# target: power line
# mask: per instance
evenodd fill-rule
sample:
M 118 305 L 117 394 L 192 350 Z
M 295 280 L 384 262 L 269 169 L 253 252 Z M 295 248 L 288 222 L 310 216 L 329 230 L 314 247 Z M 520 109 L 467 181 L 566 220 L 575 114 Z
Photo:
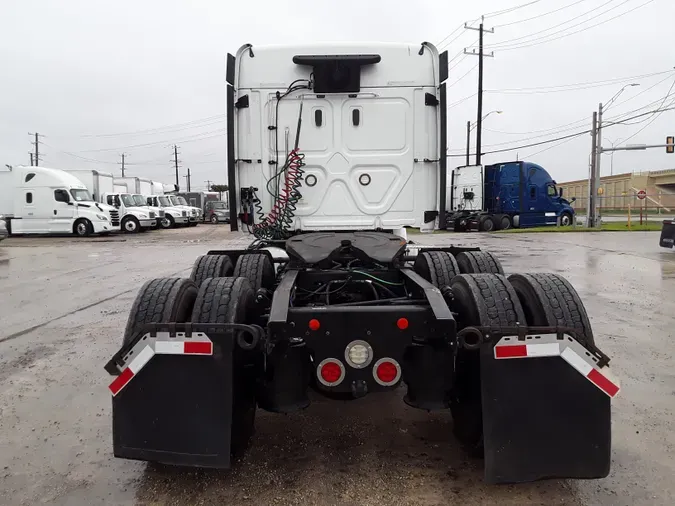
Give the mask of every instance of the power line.
M 568 91 L 573 91 L 612 85 L 623 82 L 649 78 L 659 75 L 668 74 L 665 80 L 669 79 L 673 72 L 673 70 L 666 71 L 627 77 L 591 82 L 574 83 L 559 85 L 546 86 L 527 88 L 513 88 L 507 89 L 485 90 L 486 93 L 513 94 L 529 94 L 550 93 Z
M 447 86 L 447 88 L 449 88 L 455 85 L 462 80 L 472 72 L 480 65 L 477 63 L 463 75 L 459 78 Z
M 647 1 L 629 10 L 612 17 L 590 26 L 556 37 L 548 39 L 548 37 L 555 34 L 550 34 L 542 38 L 523 41 L 523 45 L 516 45 L 509 47 L 498 47 L 499 50 L 505 51 L 530 47 L 543 44 L 557 40 L 586 31 L 616 19 L 632 12 L 653 2 L 655 0 L 647 0 Z M 568 27 L 556 33 L 559 33 L 565 30 L 574 27 Z M 632 0 L 625 0 L 622 4 Z M 582 23 L 575 26 L 580 26 Z M 609 10 L 603 13 L 609 12 Z
M 649 121 L 641 128 L 636 132 L 620 143 L 620 144 L 624 144 L 635 137 L 643 131 L 657 119 L 665 111 L 663 110 L 655 113 Z M 659 109 L 663 108 L 675 85 L 675 79 L 669 89 L 668 93 L 664 98 Z M 672 105 L 675 101 L 671 101 L 669 105 Z
M 164 140 L 132 145 L 120 146 L 109 148 L 102 148 L 86 150 L 81 150 L 76 152 L 83 153 L 98 152 L 117 151 L 127 149 L 134 149 L 155 146 L 175 142 L 180 142 L 180 143 L 197 141 L 214 137 L 213 135 L 209 136 L 211 134 L 220 133 L 215 136 L 223 136 L 226 131 L 226 127 L 208 132 L 204 132 L 188 136 L 182 139 L 175 140 L 173 141 L 169 139 Z M 208 137 L 200 137 L 202 136 L 206 136 Z
M 493 48 L 509 46 L 516 44 L 520 44 L 529 43 L 536 40 L 543 39 L 564 31 L 584 24 L 610 11 L 615 9 L 632 0 L 624 0 L 619 4 L 590 18 L 584 20 L 576 24 L 551 33 L 546 33 L 555 28 L 557 28 L 570 23 L 610 4 L 617 0 L 607 0 L 602 4 L 574 17 L 557 24 L 538 31 L 534 32 L 518 37 L 496 43 L 491 46 Z M 547 34 L 540 37 L 532 37 L 540 34 Z
M 441 44 L 442 44 L 455 33 L 463 28 L 463 23 L 460 23 L 454 30 L 444 37 L 441 41 L 436 44 L 436 46 L 440 48 Z M 453 41 L 450 41 L 446 46 L 450 44 Z M 459 34 L 463 33 L 465 32 L 459 32 L 461 33 Z
M 216 118 L 225 119 L 226 115 L 225 114 L 221 114 L 212 116 L 193 120 L 186 122 L 179 123 L 168 125 L 161 127 L 157 127 L 128 132 L 116 133 L 100 134 L 82 135 L 81 138 L 97 138 L 108 137 L 127 136 L 143 134 L 169 128 L 181 127 L 184 126 L 188 128 L 196 128 L 187 126 L 199 123 L 216 120 Z
M 483 152 L 482 155 L 499 153 L 517 150 L 546 144 L 576 137 L 590 133 L 592 129 L 588 129 L 583 131 L 539 142 L 516 146 L 502 149 Z M 621 122 L 612 123 L 606 126 L 613 126 L 618 124 L 622 124 L 626 121 L 632 120 L 645 115 L 652 114 L 655 112 L 663 112 L 671 110 L 675 110 L 674 106 L 669 108 L 662 109 L 659 111 L 650 111 L 634 117 L 629 118 Z M 460 154 L 447 154 L 446 157 L 462 157 L 466 156 L 464 152 Z
M 494 17 L 509 13 L 537 3 L 541 0 L 534 0 L 524 4 L 498 11 L 494 11 L 486 14 L 482 17 L 488 18 L 489 17 Z
M 118 162 L 110 161 L 105 161 L 81 156 L 74 153 L 61 150 L 43 142 L 42 144 L 60 153 L 79 159 L 90 162 L 96 163 L 107 164 L 118 165 Z
M 554 10 L 550 11 L 528 18 L 517 20 L 512 22 L 495 25 L 495 27 L 502 27 L 511 26 L 515 24 L 519 24 L 550 15 L 551 14 L 559 12 L 566 9 L 583 2 L 587 0 L 577 0 L 577 1 L 567 5 Z

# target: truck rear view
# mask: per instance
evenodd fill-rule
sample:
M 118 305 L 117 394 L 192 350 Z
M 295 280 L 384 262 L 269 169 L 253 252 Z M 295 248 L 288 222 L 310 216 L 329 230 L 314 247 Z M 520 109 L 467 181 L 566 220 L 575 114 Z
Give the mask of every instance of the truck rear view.
M 336 413 L 344 401 L 360 402 L 369 395 L 399 395 L 400 401 L 420 410 L 450 410 L 453 421 L 447 428 L 469 452 L 484 456 L 486 481 L 493 483 L 523 482 L 546 478 L 598 478 L 608 475 L 611 450 L 610 401 L 620 389 L 596 343 L 580 297 L 567 280 L 554 273 L 506 274 L 497 256 L 474 247 L 414 247 L 400 236 L 387 232 L 407 225 L 432 227 L 445 202 L 445 87 L 447 56 L 426 44 L 354 44 L 276 48 L 244 46 L 235 57 L 227 57 L 229 176 L 234 229 L 238 221 L 254 236 L 248 248 L 211 251 L 196 260 L 190 278 L 157 278 L 144 283 L 131 309 L 120 348 L 105 367 L 114 378 L 109 386 L 113 399 L 113 446 L 116 457 L 201 467 L 229 468 L 252 440 L 257 409 L 286 414 L 306 408 L 317 395 L 335 401 Z

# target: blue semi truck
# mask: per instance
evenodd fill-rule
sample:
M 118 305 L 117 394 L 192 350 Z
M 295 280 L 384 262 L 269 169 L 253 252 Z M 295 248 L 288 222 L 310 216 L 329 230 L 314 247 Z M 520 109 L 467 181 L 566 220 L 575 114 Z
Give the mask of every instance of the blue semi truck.
M 447 209 L 447 227 L 456 231 L 467 231 L 472 230 L 491 231 L 515 227 L 519 228 L 552 225 L 571 226 L 574 222 L 575 213 L 568 200 L 563 197 L 563 190 L 556 187 L 556 182 L 543 167 L 530 162 L 515 161 L 482 166 L 464 166 L 453 169 L 449 183 Z

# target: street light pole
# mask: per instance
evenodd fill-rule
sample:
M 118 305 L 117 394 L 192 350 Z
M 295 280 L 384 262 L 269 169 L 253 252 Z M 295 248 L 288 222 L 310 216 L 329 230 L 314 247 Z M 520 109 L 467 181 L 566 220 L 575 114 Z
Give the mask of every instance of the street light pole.
M 470 133 L 479 123 L 479 121 L 474 122 L 473 124 L 469 121 L 467 121 L 466 149 L 466 165 L 468 166 L 470 163 Z M 493 110 L 484 115 L 480 119 L 480 123 L 493 113 L 500 114 L 504 112 L 500 110 Z M 480 163 L 480 158 L 477 153 L 477 165 L 481 164 Z M 477 151 L 480 150 L 477 145 Z

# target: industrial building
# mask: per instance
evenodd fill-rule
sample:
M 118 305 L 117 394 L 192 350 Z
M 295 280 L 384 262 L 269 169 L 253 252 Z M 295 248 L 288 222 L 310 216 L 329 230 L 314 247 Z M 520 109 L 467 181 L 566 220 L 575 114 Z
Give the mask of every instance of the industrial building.
M 635 172 L 601 177 L 601 182 L 599 192 L 599 203 L 602 211 L 627 211 L 629 206 L 633 209 L 647 208 L 651 212 L 659 212 L 672 213 L 675 209 L 675 169 L 668 169 L 664 170 Z M 588 179 L 578 180 L 558 183 L 558 187 L 563 189 L 564 197 L 569 200 L 576 198 L 572 205 L 577 211 L 585 211 L 588 200 Z M 646 196 L 643 200 L 638 198 L 638 193 L 642 190 L 646 192 Z

